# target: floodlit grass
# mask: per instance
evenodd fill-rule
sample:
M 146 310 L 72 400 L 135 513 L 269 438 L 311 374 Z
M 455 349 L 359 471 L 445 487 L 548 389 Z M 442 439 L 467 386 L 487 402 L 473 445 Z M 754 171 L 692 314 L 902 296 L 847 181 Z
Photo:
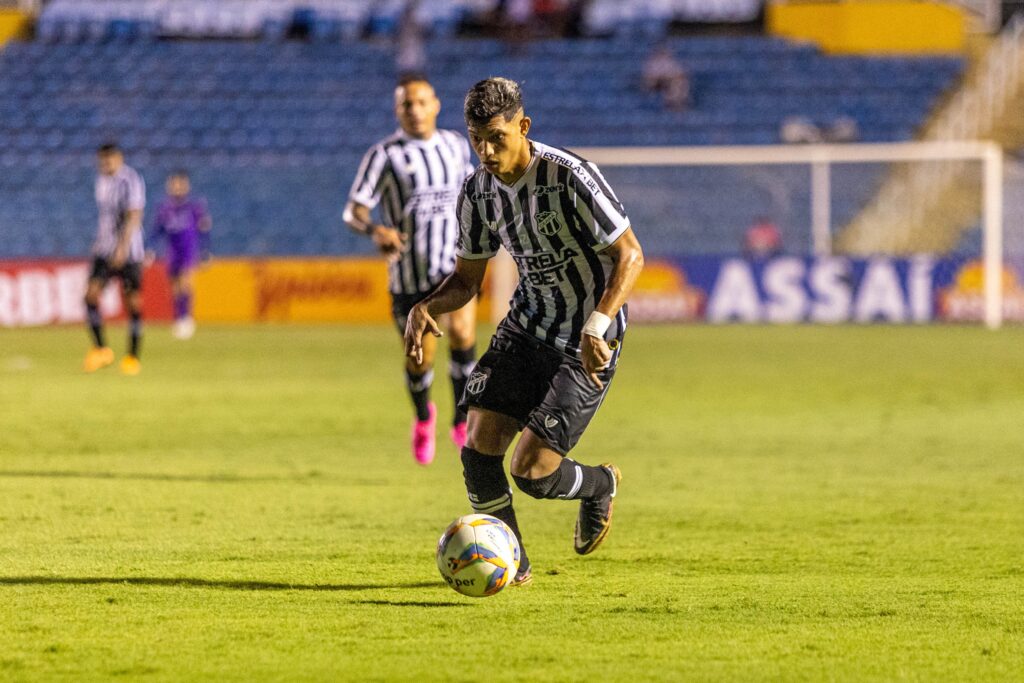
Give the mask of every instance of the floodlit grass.
M 612 534 L 596 555 L 580 559 L 571 550 L 576 504 L 516 497 L 536 576 L 534 585 L 482 600 L 463 598 L 442 584 L 434 566 L 433 545 L 448 521 L 468 511 L 456 452 L 440 429 L 438 461 L 428 469 L 414 465 L 407 446 L 410 411 L 402 383 L 399 343 L 390 327 L 202 327 L 193 342 L 181 343 L 154 327 L 145 341 L 142 376 L 125 379 L 112 368 L 90 377 L 78 371 L 86 340 L 83 330 L 0 331 L 0 679 L 327 680 L 1020 680 L 1024 667 L 1024 330 L 991 333 L 970 328 L 674 327 L 632 329 L 611 394 L 574 455 L 583 462 L 616 461 L 625 474 Z M 440 378 L 435 389 L 443 416 L 451 415 L 448 384 Z M 122 348 L 121 330 L 111 331 L 116 350 Z

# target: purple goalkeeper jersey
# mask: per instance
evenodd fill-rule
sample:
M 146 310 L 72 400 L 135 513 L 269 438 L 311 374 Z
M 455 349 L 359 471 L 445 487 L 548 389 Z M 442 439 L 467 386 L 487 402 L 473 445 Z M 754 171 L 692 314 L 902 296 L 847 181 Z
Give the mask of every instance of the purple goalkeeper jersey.
M 201 199 L 189 197 L 179 200 L 167 196 L 159 205 L 154 225 L 153 238 L 166 237 L 168 246 L 168 261 L 191 262 L 197 260 L 209 227 L 209 218 L 205 202 Z

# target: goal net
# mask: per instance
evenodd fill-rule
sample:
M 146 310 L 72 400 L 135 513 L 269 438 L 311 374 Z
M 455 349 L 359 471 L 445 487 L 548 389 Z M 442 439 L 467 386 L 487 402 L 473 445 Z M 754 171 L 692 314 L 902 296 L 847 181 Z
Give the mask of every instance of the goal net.
M 1012 226 L 1004 246 L 1002 153 L 996 145 L 981 142 L 667 148 L 583 148 L 572 150 L 598 164 L 627 210 L 644 247 L 648 265 L 630 301 L 632 320 L 644 321 L 886 323 L 981 322 L 994 329 L 1006 321 L 1024 321 L 1024 252 Z M 517 276 L 511 258 L 495 262 L 495 301 L 514 286 Z

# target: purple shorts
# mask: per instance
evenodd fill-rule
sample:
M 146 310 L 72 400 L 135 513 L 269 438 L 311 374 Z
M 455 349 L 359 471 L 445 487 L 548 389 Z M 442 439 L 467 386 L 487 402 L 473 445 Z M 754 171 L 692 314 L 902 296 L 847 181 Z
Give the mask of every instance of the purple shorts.
M 186 271 L 194 269 L 197 265 L 199 261 L 199 254 L 197 250 L 181 250 L 169 249 L 167 256 L 167 268 L 168 272 L 171 277 L 176 277 Z

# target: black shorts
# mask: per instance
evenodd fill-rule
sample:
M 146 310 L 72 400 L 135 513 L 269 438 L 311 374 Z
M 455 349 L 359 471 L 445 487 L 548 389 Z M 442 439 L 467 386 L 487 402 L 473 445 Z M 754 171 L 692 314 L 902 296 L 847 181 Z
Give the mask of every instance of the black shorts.
M 116 277 L 121 280 L 123 290 L 127 295 L 141 290 L 141 264 L 136 262 L 125 262 L 120 269 L 112 269 L 107 260 L 101 257 L 95 257 L 93 261 L 89 279 L 99 281 L 104 287 L 111 278 Z
M 605 387 L 601 390 L 591 380 L 580 361 L 544 344 L 507 320 L 499 325 L 487 351 L 479 360 L 467 383 L 459 408 L 466 410 L 475 407 L 507 415 L 520 422 L 520 428 L 527 426 L 551 448 L 563 455 L 567 454 L 577 443 L 605 397 L 615 373 L 615 367 L 597 373 Z

